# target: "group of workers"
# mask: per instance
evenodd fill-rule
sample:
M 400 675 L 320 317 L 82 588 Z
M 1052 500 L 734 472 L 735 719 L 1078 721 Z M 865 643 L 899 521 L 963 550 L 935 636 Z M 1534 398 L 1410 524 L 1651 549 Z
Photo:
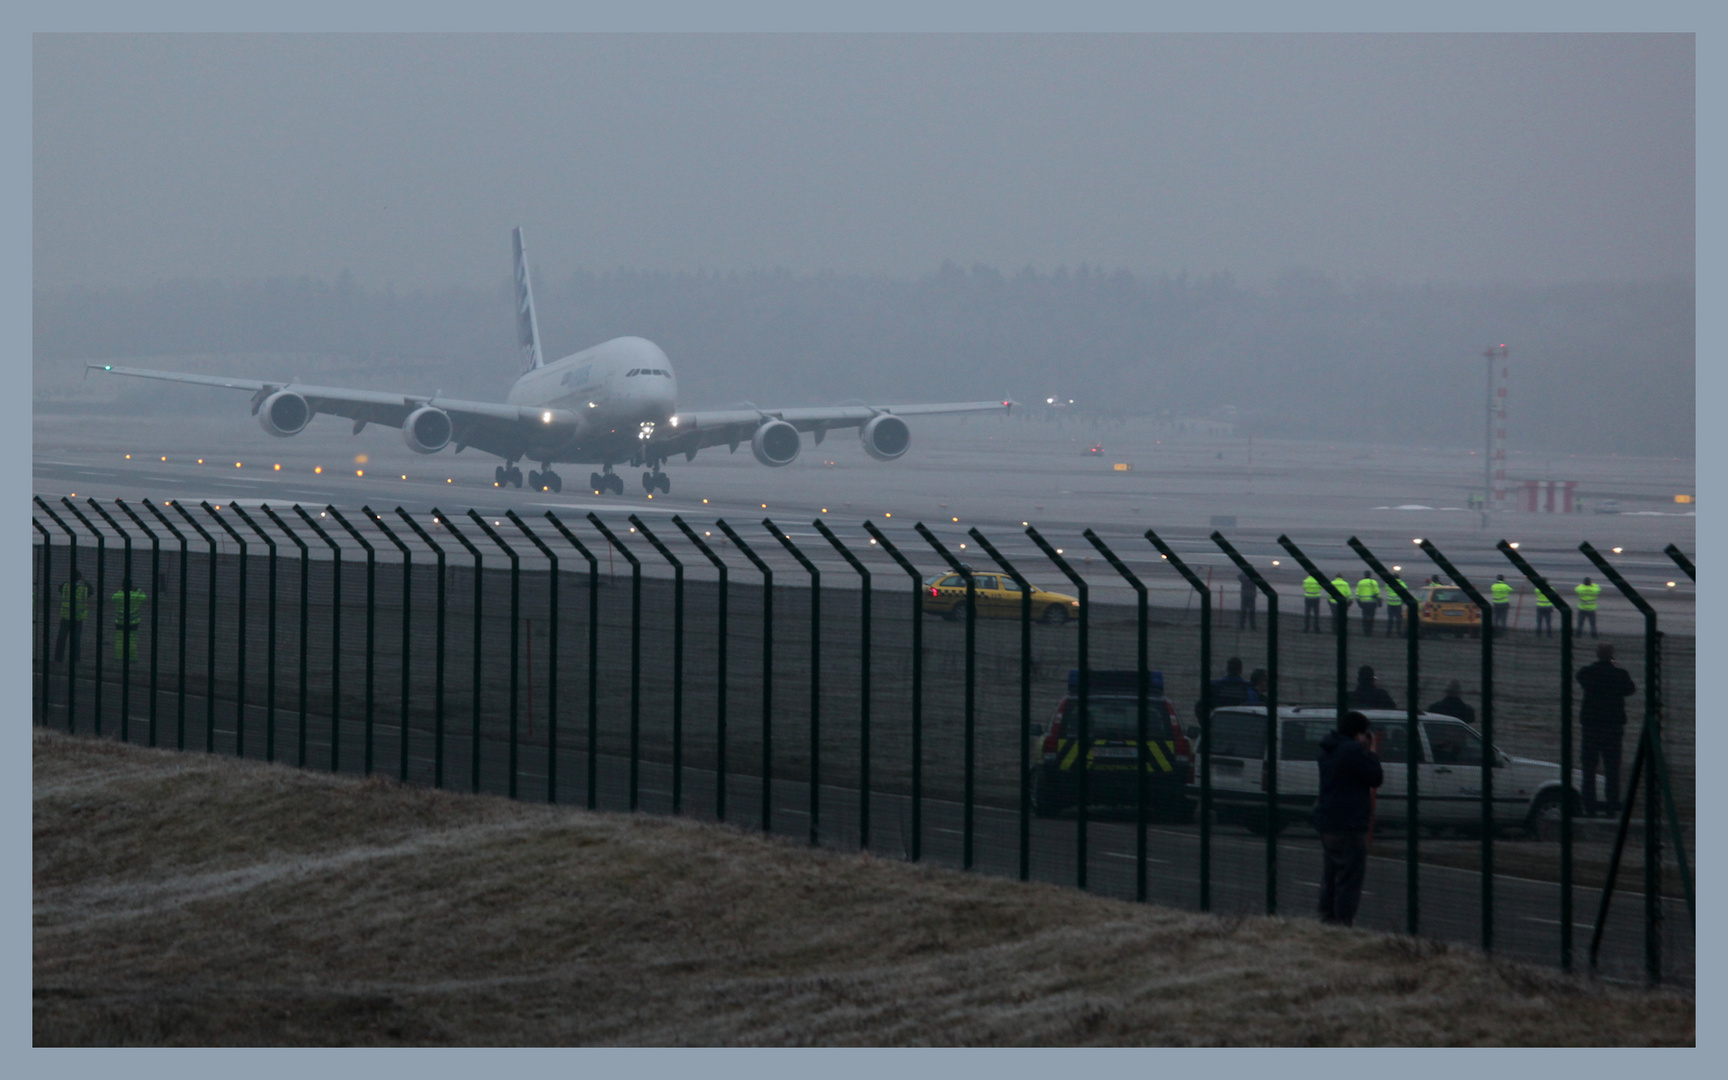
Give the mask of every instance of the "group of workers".
M 60 620 L 53 656 L 54 663 L 64 662 L 69 651 L 72 664 L 80 661 L 83 629 L 88 616 L 92 589 L 79 571 L 73 568 L 69 581 L 62 583 L 58 588 Z M 137 656 L 137 640 L 148 595 L 136 587 L 128 574 L 119 590 L 115 591 L 110 599 L 113 606 L 114 652 L 116 660 L 135 660 Z
M 1398 588 L 1384 586 L 1376 577 L 1365 575 L 1352 587 L 1343 574 L 1335 574 L 1329 583 L 1336 594 L 1354 600 L 1361 613 L 1363 636 L 1372 636 L 1379 607 L 1384 603 L 1387 609 L 1386 636 L 1396 636 L 1404 632 L 1404 603 L 1399 590 L 1409 590 L 1401 577 L 1395 578 Z M 1310 575 L 1303 579 L 1303 633 L 1322 633 L 1321 599 L 1336 607 L 1336 601 L 1317 577 Z M 1587 624 L 1593 638 L 1598 636 L 1596 616 L 1601 589 L 1588 575 L 1574 589 L 1579 631 Z M 1495 629 L 1507 629 L 1514 594 L 1518 591 L 1500 573 L 1489 589 Z M 1239 608 L 1238 629 L 1257 628 L 1255 609 L 1258 589 L 1246 574 L 1239 574 Z M 1538 589 L 1535 594 L 1536 620 L 1535 633 L 1553 636 L 1553 605 L 1547 595 Z M 1431 576 L 1422 589 L 1445 584 L 1437 574 Z

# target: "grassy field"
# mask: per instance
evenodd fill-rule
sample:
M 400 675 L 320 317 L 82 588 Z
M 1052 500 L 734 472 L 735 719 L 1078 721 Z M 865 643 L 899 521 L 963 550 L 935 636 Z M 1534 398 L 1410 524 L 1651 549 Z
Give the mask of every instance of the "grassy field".
M 1121 903 L 1064 890 L 807 849 L 726 828 L 513 803 L 57 735 L 37 729 L 34 744 L 34 1035 L 36 1044 L 1692 1044 L 1695 1030 L 1691 995 L 1610 987 L 1540 969 L 1488 961 L 1464 948 L 1284 919 L 1225 919 Z

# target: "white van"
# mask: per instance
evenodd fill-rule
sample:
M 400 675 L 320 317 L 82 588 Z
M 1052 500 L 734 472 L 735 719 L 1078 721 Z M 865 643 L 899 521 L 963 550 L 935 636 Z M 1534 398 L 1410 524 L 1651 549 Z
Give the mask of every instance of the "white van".
M 1476 729 L 1446 714 L 1418 713 L 1421 744 L 1418 749 L 1418 824 L 1426 829 L 1479 827 L 1481 819 L 1480 767 L 1483 741 Z M 1215 710 L 1211 722 L 1212 795 L 1217 821 L 1240 823 L 1259 833 L 1265 831 L 1265 755 L 1266 711 L 1249 705 Z M 1326 734 L 1336 729 L 1336 707 L 1291 706 L 1279 708 L 1278 827 L 1308 823 L 1319 792 L 1318 747 Z M 1493 802 L 1496 826 L 1539 830 L 1545 820 L 1559 821 L 1562 794 L 1561 771 L 1556 763 L 1516 757 L 1494 750 Z M 1378 740 L 1384 780 L 1378 791 L 1376 822 L 1402 829 L 1407 815 L 1407 714 L 1400 710 L 1362 710 Z M 1198 779 L 1191 782 L 1190 796 L 1198 801 Z M 1581 813 L 1575 793 L 1574 813 Z M 1200 749 L 1195 756 L 1197 776 Z

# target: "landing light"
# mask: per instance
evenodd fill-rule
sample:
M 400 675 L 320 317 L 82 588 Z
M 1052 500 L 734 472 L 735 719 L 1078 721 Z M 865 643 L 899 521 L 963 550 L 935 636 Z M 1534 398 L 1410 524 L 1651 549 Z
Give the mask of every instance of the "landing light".
M 543 423 L 552 423 L 552 414 L 549 410 L 542 413 L 542 419 Z
M 671 417 L 669 422 L 671 426 L 676 427 L 679 425 L 679 418 L 676 416 Z

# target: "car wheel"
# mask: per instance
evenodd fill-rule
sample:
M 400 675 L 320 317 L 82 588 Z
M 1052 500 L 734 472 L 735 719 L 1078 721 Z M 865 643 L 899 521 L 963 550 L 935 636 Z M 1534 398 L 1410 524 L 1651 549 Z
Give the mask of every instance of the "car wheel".
M 956 604 L 944 610 L 940 613 L 942 618 L 946 621 L 953 622 L 958 621 L 960 614 L 960 605 Z
M 1548 790 L 1538 797 L 1532 805 L 1525 823 L 1526 830 L 1533 838 L 1540 839 L 1557 836 L 1562 816 L 1561 792 Z M 1582 812 L 1578 800 L 1573 798 L 1573 812 L 1576 817 Z
M 1054 603 L 1047 605 L 1039 621 L 1045 625 L 1058 626 L 1064 625 L 1069 619 L 1067 610 L 1059 604 Z
M 1059 812 L 1059 807 L 1054 805 L 1041 771 L 1036 769 L 1032 772 L 1030 786 L 1030 800 L 1033 813 L 1040 818 L 1052 818 Z

